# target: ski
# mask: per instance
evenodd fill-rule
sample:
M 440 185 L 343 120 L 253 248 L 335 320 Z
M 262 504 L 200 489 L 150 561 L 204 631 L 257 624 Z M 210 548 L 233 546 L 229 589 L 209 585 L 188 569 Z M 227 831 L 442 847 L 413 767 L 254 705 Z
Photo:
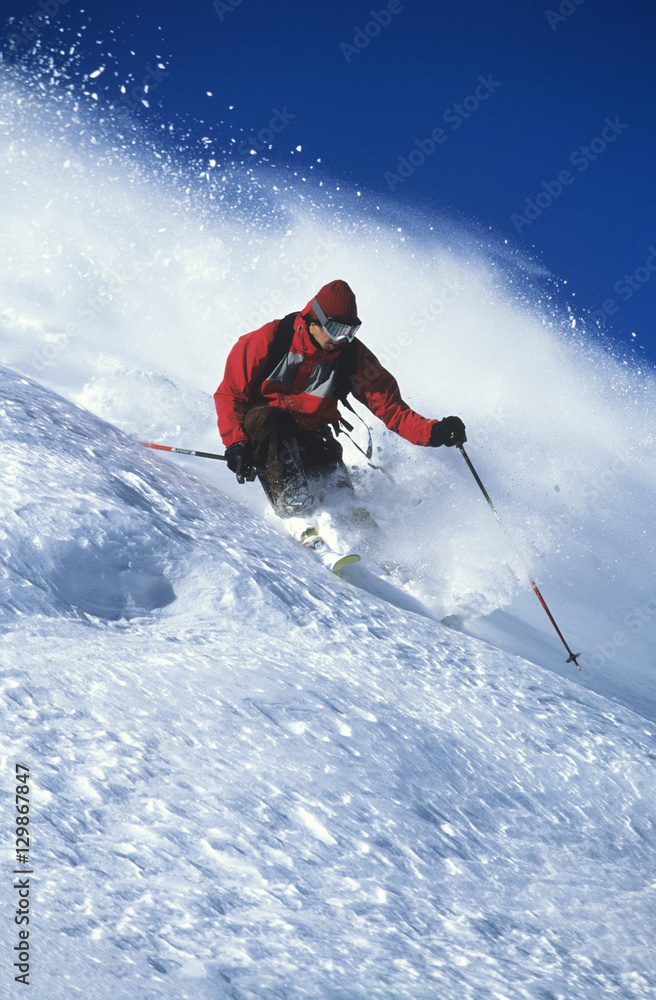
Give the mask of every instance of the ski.
M 456 630 L 463 631 L 463 627 L 465 623 L 464 617 L 460 614 L 456 613 L 451 613 L 440 619 L 441 624 Z

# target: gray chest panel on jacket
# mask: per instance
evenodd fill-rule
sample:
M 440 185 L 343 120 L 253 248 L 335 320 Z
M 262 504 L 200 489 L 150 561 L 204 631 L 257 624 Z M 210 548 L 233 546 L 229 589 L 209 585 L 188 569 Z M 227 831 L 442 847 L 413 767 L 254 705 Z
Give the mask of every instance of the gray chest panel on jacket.
M 290 389 L 303 360 L 303 355 L 289 352 L 279 363 L 274 370 L 264 381 L 274 383 Z
M 336 364 L 317 361 L 312 368 L 307 383 L 300 391 L 323 398 L 330 398 L 337 396 L 337 375 Z M 291 388 L 303 360 L 303 356 L 290 351 L 280 362 L 265 381 L 271 385 L 279 385 L 285 388 Z

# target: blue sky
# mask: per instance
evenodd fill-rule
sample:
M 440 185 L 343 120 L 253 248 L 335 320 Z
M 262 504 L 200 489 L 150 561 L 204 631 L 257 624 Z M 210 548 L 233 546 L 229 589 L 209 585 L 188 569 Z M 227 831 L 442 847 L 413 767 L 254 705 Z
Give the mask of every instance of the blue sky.
M 24 53 L 36 38 L 45 47 L 84 28 L 79 45 L 82 72 L 106 65 L 97 88 L 145 121 L 184 124 L 194 139 L 207 134 L 230 157 L 290 164 L 398 203 L 479 226 L 538 259 L 560 282 L 576 312 L 604 320 L 605 335 L 656 362 L 656 198 L 654 194 L 656 10 L 651 0 L 513 0 L 488 4 L 471 0 L 369 2 L 270 0 L 196 0 L 190 3 L 112 1 L 79 6 L 72 0 L 0 0 L 0 24 L 4 50 Z M 148 109 L 139 100 L 145 79 L 149 84 Z

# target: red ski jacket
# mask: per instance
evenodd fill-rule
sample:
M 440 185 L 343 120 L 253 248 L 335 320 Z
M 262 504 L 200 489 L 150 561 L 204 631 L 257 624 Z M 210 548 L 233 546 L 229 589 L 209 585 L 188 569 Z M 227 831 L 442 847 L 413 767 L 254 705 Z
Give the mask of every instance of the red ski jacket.
M 279 319 L 239 338 L 228 357 L 224 377 L 214 396 L 220 433 L 226 448 L 237 442 L 247 440 L 242 421 L 249 410 L 264 405 L 277 407 L 293 412 L 296 422 L 302 429 L 315 430 L 339 420 L 338 401 L 342 385 L 338 364 L 342 351 L 326 352 L 311 339 L 306 322 L 300 313 L 294 318 L 291 345 L 282 360 L 270 362 Z M 346 349 L 355 351 L 353 369 L 348 377 L 347 390 L 391 429 L 413 444 L 427 445 L 436 420 L 425 419 L 403 402 L 397 382 L 364 344 L 357 340 Z

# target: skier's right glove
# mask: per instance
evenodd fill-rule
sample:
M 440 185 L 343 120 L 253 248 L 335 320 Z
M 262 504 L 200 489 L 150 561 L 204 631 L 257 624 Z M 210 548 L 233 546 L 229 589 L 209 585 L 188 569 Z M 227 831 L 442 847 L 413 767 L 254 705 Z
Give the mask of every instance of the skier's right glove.
M 246 441 L 240 441 L 229 446 L 225 453 L 228 467 L 236 476 L 238 483 L 242 484 L 246 481 L 253 482 L 256 477 L 256 470 L 254 464 L 250 443 Z
M 439 421 L 433 426 L 429 442 L 429 446 L 436 447 L 444 445 L 450 447 L 463 444 L 467 440 L 464 423 L 458 416 L 448 416 Z

